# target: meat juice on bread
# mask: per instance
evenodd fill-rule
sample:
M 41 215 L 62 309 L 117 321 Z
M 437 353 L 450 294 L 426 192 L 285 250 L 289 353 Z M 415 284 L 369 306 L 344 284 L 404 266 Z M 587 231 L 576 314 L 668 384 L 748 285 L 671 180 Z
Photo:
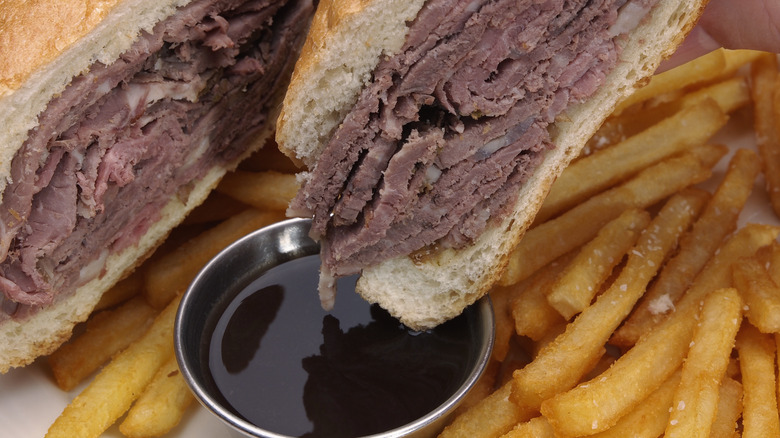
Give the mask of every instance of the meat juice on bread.
M 481 1 L 419 0 L 406 2 L 333 0 L 320 2 L 290 85 L 278 123 L 276 139 L 282 151 L 309 168 L 300 177 L 303 187 L 289 209 L 290 215 L 313 216 L 312 236 L 322 241 L 320 294 L 324 306 L 334 305 L 333 278 L 359 273 L 358 292 L 370 302 L 376 302 L 413 329 L 427 329 L 455 316 L 486 293 L 500 275 L 509 254 L 532 221 L 552 182 L 620 101 L 648 79 L 663 58 L 670 55 L 692 27 L 707 1 L 628 0 L 578 1 Z
M 86 319 L 103 293 L 140 263 L 193 208 L 202 202 L 224 173 L 236 166 L 240 159 L 262 146 L 273 131 L 280 101 L 315 8 L 310 0 L 195 0 L 159 1 L 112 0 L 90 9 L 78 2 L 13 2 L 0 5 L 0 113 L 2 148 L 0 159 L 0 339 L 0 372 L 32 362 L 36 357 L 50 353 L 69 337 L 75 324 Z

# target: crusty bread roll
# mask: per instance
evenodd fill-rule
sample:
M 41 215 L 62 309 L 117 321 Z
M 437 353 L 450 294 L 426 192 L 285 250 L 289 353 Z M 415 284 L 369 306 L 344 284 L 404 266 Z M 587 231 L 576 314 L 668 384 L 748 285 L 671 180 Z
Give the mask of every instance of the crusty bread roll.
M 131 235 L 123 244 L 105 243 L 107 250 L 84 259 L 74 285 L 58 287 L 69 282 L 65 279 L 51 281 L 58 284 L 45 291 L 25 291 L 35 304 L 21 303 L 7 293 L 0 293 L 0 373 L 31 363 L 36 358 L 50 353 L 71 336 L 74 325 L 86 319 L 104 292 L 138 266 L 218 183 L 221 177 L 243 158 L 263 146 L 272 133 L 281 99 L 314 9 L 310 0 L 277 0 L 253 2 L 262 7 L 239 10 L 244 1 L 220 2 L 222 10 L 212 8 L 213 1 L 193 0 L 113 0 L 94 2 L 45 0 L 34 2 L 5 2 L 0 7 L 0 140 L 0 191 L 4 206 L 19 183 L 13 176 L 13 164 L 33 132 L 46 130 L 38 120 L 78 77 L 136 56 L 141 41 L 161 41 L 164 51 L 176 52 L 179 39 L 164 32 L 189 32 L 199 39 L 191 46 L 232 57 L 232 61 L 193 69 L 193 77 L 174 78 L 177 72 L 158 72 L 164 62 L 139 67 L 146 76 L 159 73 L 160 79 L 136 78 L 137 68 L 130 69 L 117 88 L 128 92 L 128 107 L 136 112 L 128 126 L 157 123 L 151 114 L 171 102 L 182 102 L 190 111 L 203 100 L 203 114 L 193 117 L 180 129 L 192 138 L 179 166 L 194 180 L 178 182 L 164 195 L 149 195 L 149 204 L 144 204 L 146 193 L 140 196 L 127 223 L 139 225 L 139 230 L 119 228 L 114 236 Z M 0 252 L 0 292 L 13 288 L 14 260 L 23 251 L 18 237 Z M 134 183 L 143 163 L 154 160 L 155 151 L 131 164 L 134 175 L 118 184 L 109 178 L 104 196 L 106 205 Z M 241 126 L 210 127 L 219 124 L 210 115 L 229 94 L 225 104 L 251 116 L 235 119 Z M 271 71 L 263 92 L 252 92 L 265 78 L 253 65 L 246 65 L 261 49 L 278 56 L 279 61 L 262 65 Z M 235 92 L 220 88 L 220 95 L 211 94 L 211 87 L 230 75 L 249 77 Z M 99 204 L 90 212 L 79 197 L 78 221 L 99 221 L 105 213 Z M 161 89 L 131 87 L 157 80 L 184 88 L 149 97 Z M 62 140 L 67 124 L 52 131 L 53 140 Z M 229 28 L 231 21 L 236 17 L 253 26 Z M 12 217 L 20 216 L 22 232 L 30 215 L 10 211 Z M 41 159 L 42 163 L 55 147 L 50 141 Z M 76 161 L 81 165 L 88 160 L 83 153 Z M 221 142 L 226 131 L 234 141 Z M 191 56 L 182 52 L 177 61 Z M 157 59 L 154 51 L 146 59 Z M 184 12 L 194 19 L 183 20 Z M 161 144 L 173 148 L 173 141 Z M 100 90 L 108 96 L 114 91 Z M 140 238 L 131 237 L 140 230 Z
M 363 268 L 357 287 L 359 293 L 369 301 L 377 303 L 410 327 L 417 329 L 429 328 L 460 314 L 463 309 L 485 294 L 499 277 L 507 262 L 510 251 L 519 242 L 556 177 L 575 156 L 620 100 L 646 81 L 664 58 L 670 55 L 695 23 L 707 1 L 676 1 L 660 0 L 629 34 L 619 42 L 622 49 L 617 63 L 599 89 L 584 102 L 568 106 L 549 128 L 555 148 L 547 152 L 541 165 L 523 185 L 510 213 L 492 223 L 472 242 L 464 247 L 438 249 L 412 255 L 403 254 Z M 324 148 L 358 99 L 361 92 L 372 80 L 372 73 L 381 60 L 394 55 L 404 43 L 409 24 L 425 2 L 420 1 L 396 2 L 389 0 L 333 0 L 320 3 L 301 57 L 297 63 L 278 123 L 277 140 L 281 150 L 309 167 L 310 172 L 315 173 Z M 305 183 L 312 178 L 311 173 L 303 173 L 300 179 Z

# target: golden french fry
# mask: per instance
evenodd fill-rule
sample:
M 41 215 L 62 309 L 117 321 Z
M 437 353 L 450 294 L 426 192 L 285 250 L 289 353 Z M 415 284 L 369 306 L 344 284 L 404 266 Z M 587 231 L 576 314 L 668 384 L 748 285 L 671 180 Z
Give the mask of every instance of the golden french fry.
M 723 51 L 726 63 L 726 67 L 724 71 L 725 75 L 733 75 L 737 70 L 763 56 L 766 52 L 755 50 L 737 49 L 739 50 L 729 50 L 727 49 Z
M 274 171 L 255 172 L 235 171 L 225 175 L 217 187 L 217 191 L 234 198 L 245 204 L 252 206 L 260 210 L 286 210 L 289 203 L 298 191 L 299 185 L 294 174 L 286 174 Z
M 225 220 L 246 210 L 249 206 L 227 195 L 214 191 L 212 191 L 204 202 L 190 212 L 181 225 L 208 224 Z
M 104 293 L 100 300 L 93 310 L 93 313 L 102 310 L 112 307 L 124 302 L 133 297 L 140 294 L 143 290 L 143 275 L 138 269 L 117 283 L 110 289 Z
M 510 285 L 525 279 L 542 266 L 592 239 L 604 225 L 629 208 L 645 208 L 691 185 L 707 179 L 711 173 L 711 167 L 725 152 L 724 148 L 713 146 L 696 147 L 689 153 L 667 159 L 644 170 L 632 179 L 616 187 L 599 194 L 561 215 L 529 230 L 510 255 L 507 268 L 499 282 L 502 285 Z
M 696 275 L 712 256 L 726 237 L 736 229 L 738 218 L 752 190 L 759 168 L 758 158 L 754 152 L 743 149 L 736 152 L 729 164 L 728 170 L 702 214 L 693 226 L 691 232 L 685 235 L 680 243 L 680 250 L 665 266 L 629 318 L 613 336 L 611 342 L 624 347 L 632 346 L 641 334 L 662 319 L 692 282 Z
M 724 50 L 719 49 L 701 57 L 652 77 L 647 85 L 639 89 L 618 105 L 614 112 L 618 114 L 633 105 L 659 95 L 682 89 L 691 85 L 704 83 L 717 78 L 722 75 L 727 67 L 727 63 Z
M 456 416 L 464 412 L 480 402 L 491 394 L 497 386 L 496 384 L 502 368 L 502 362 L 492 359 L 486 364 L 486 369 L 471 389 L 466 395 L 456 409 L 453 415 Z
M 678 104 L 670 108 L 683 107 L 695 104 L 703 100 L 708 99 L 715 101 L 724 113 L 729 114 L 738 109 L 750 103 L 750 92 L 746 77 L 738 76 L 740 77 L 733 77 L 685 95 L 680 99 Z
M 615 266 L 621 261 L 628 250 L 635 243 L 641 232 L 650 221 L 650 215 L 643 210 L 629 209 L 601 229 L 595 238 L 586 244 L 558 277 L 547 295 L 548 302 L 554 308 L 567 320 L 590 305 L 594 297 Z
M 669 417 L 669 411 L 675 391 L 680 381 L 681 372 L 677 371 L 670 376 L 659 388 L 654 391 L 633 410 L 625 415 L 612 427 L 602 432 L 590 436 L 594 438 L 622 438 L 626 437 L 639 438 L 657 438 L 663 434 Z
M 526 336 L 534 340 L 539 340 L 555 326 L 566 322 L 547 300 L 546 295 L 558 275 L 568 264 L 575 254 L 571 252 L 544 266 L 528 279 L 518 284 L 506 287 L 506 289 L 512 290 L 511 313 L 514 321 L 516 333 L 521 336 Z
M 120 433 L 129 438 L 139 438 L 161 436 L 173 429 L 181 420 L 186 410 L 193 402 L 194 398 L 178 367 L 175 356 L 171 356 L 165 364 L 160 368 L 142 394 L 130 409 L 126 417 L 119 427 Z
M 760 264 L 756 257 L 749 257 L 741 260 L 732 267 L 734 284 L 744 299 L 746 306 L 746 315 L 751 324 L 764 333 L 771 333 L 780 332 L 780 287 L 771 278 L 764 266 Z
M 710 431 L 710 438 L 731 438 L 735 436 L 737 426 L 737 422 L 741 415 L 742 411 L 742 384 L 730 377 L 725 377 L 721 385 L 719 394 L 717 414 Z
M 98 437 L 128 410 L 130 406 L 152 379 L 157 371 L 173 353 L 173 327 L 179 300 L 178 296 L 161 312 L 147 331 L 127 348 L 108 363 L 94 379 L 64 410 L 51 426 L 46 434 L 46 438 Z
M 699 192 L 689 191 L 673 196 L 642 233 L 633 249 L 629 253 L 626 265 L 610 287 L 590 306 L 586 308 L 567 327 L 565 332 L 544 348 L 531 363 L 513 373 L 512 399 L 519 405 L 538 410 L 542 402 L 560 392 L 572 388 L 600 358 L 604 350 L 604 345 L 620 322 L 627 316 L 659 268 L 669 252 L 675 248 L 679 235 L 689 226 L 704 203 Z
M 273 138 L 269 138 L 266 144 L 260 149 L 241 162 L 238 168 L 243 171 L 258 172 L 272 170 L 287 173 L 298 173 L 301 169 L 292 160 L 281 152 Z
M 605 347 L 605 353 L 587 374 L 583 378 L 583 380 L 590 380 L 597 377 L 608 369 L 614 362 L 618 356 L 617 352 L 611 349 Z
M 761 333 L 750 324 L 746 323 L 742 327 L 737 336 L 736 345 L 739 357 L 743 389 L 743 409 L 742 420 L 743 432 L 742 436 L 746 438 L 761 437 L 775 437 L 780 436 L 780 419 L 778 415 L 775 363 L 776 345 L 771 335 Z
M 776 55 L 767 53 L 762 56 L 751 64 L 751 93 L 753 101 L 754 125 L 757 147 L 763 163 L 766 187 L 772 205 L 776 213 L 780 215 L 780 134 L 777 127 L 778 121 L 775 117 L 775 90 L 778 79 L 778 63 Z
M 227 220 L 191 239 L 172 251 L 155 260 L 155 263 L 148 265 L 145 271 L 145 295 L 149 303 L 158 308 L 164 307 L 174 296 L 183 292 L 195 276 L 206 263 L 228 245 L 247 234 L 262 227 L 284 219 L 283 212 L 265 212 L 249 209 Z
M 535 413 L 531 411 L 520 409 L 509 399 L 512 386 L 511 381 L 502 386 L 490 395 L 460 415 L 439 434 L 439 438 L 478 438 L 497 437 L 507 432 L 517 424 L 529 420 Z
M 776 284 L 780 284 L 780 242 L 773 242 L 756 253 L 756 256 L 766 268 L 772 280 Z
M 777 351 L 780 351 L 780 333 L 775 333 L 774 336 L 776 351 L 776 355 L 777 365 L 780 365 L 780 354 L 777 354 Z M 780 375 L 777 379 L 777 391 L 779 398 L 780 396 Z M 780 405 L 779 408 L 780 410 Z
M 565 436 L 591 435 L 612 428 L 622 417 L 633 410 L 665 381 L 669 378 L 682 363 L 692 336 L 696 312 L 690 311 L 676 313 L 638 341 L 636 345 L 615 361 L 611 367 L 596 378 L 580 384 L 569 391 L 562 392 L 542 402 L 541 411 L 556 431 Z
M 550 191 L 537 215 L 535 220 L 540 223 L 580 203 L 587 198 L 629 178 L 641 170 L 668 157 L 704 143 L 727 123 L 728 118 L 713 100 L 707 99 L 684 108 L 672 116 L 616 145 L 602 150 L 574 162 L 565 169 L 551 187 Z
M 507 288 L 497 287 L 492 289 L 489 294 L 493 305 L 493 310 L 495 322 L 494 339 L 494 346 L 491 355 L 494 360 L 503 361 L 509 351 L 511 338 L 515 330 L 514 322 L 511 311 L 511 303 L 513 292 L 513 288 Z
M 85 332 L 62 346 L 48 357 L 48 361 L 58 386 L 65 391 L 70 391 L 117 353 L 125 348 L 142 334 L 152 321 L 157 312 L 140 296 L 130 300 L 116 309 L 103 311 L 92 316 L 86 324 Z
M 501 436 L 501 438 L 555 438 L 554 431 L 545 418 L 540 416 L 541 417 L 535 417 L 525 422 L 520 423 L 507 433 Z
M 755 254 L 760 248 L 772 243 L 780 233 L 780 227 L 761 224 L 747 224 L 730 237 L 716 252 L 701 271 L 692 285 L 677 303 L 676 308 L 677 312 L 683 311 L 687 308 L 696 308 L 706 295 L 711 291 L 732 286 L 731 266 L 740 259 Z
M 709 437 L 712 424 L 716 418 L 720 388 L 742 319 L 742 302 L 736 289 L 730 288 L 716 291 L 707 296 L 700 313 L 699 322 L 695 329 L 688 355 L 683 365 L 680 383 L 675 392 L 668 423 L 664 436 L 669 438 L 678 437 Z
M 604 122 L 597 132 L 588 142 L 583 150 L 581 156 L 587 156 L 599 150 L 625 140 L 630 137 L 634 136 L 678 112 L 683 108 L 700 102 L 706 99 L 714 100 L 725 114 L 729 114 L 738 109 L 750 103 L 750 93 L 746 78 L 741 77 L 733 77 L 684 95 L 676 99 L 637 111 L 628 111 L 616 116 L 612 116 Z

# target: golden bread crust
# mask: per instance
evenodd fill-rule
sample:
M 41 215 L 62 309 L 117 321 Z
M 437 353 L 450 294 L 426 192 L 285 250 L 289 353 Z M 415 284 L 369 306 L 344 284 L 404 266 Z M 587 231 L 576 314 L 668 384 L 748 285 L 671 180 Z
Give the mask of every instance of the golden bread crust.
M 0 97 L 19 88 L 30 76 L 33 72 L 52 61 L 66 49 L 90 32 L 100 23 L 121 0 L 71 0 L 67 1 L 49 0 L 36 0 L 23 2 L 0 2 Z

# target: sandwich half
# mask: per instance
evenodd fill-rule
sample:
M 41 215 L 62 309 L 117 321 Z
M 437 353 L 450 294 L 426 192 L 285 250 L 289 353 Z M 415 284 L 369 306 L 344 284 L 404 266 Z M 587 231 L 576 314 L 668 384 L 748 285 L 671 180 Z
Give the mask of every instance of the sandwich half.
M 196 205 L 200 204 L 226 171 L 235 167 L 239 160 L 260 147 L 272 133 L 282 96 L 314 12 L 312 0 L 111 0 L 92 2 L 43 0 L 34 2 L 2 2 L 0 10 L 0 208 L 0 373 L 25 364 L 54 350 L 69 337 L 75 324 L 85 320 L 104 292 L 138 265 Z
M 564 169 L 617 104 L 652 74 L 662 59 L 671 54 L 693 26 L 707 1 L 645 0 L 364 0 L 333 0 L 320 2 L 285 99 L 276 135 L 281 150 L 308 167 L 300 176 L 303 185 L 288 214 L 313 218 L 311 235 L 322 242 L 320 299 L 327 308 L 334 301 L 333 278 L 360 273 L 357 291 L 370 302 L 378 303 L 412 329 L 426 329 L 454 317 L 489 290 L 506 265 L 510 251 L 518 243 L 558 174 Z

